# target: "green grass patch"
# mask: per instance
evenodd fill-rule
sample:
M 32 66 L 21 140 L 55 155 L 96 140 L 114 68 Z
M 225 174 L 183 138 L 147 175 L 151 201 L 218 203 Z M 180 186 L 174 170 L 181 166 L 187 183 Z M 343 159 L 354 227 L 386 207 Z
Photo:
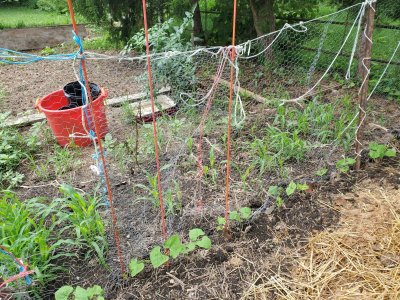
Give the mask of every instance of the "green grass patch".
M 62 14 L 24 7 L 2 7 L 0 10 L 0 29 L 13 28 L 40 27 L 46 26 L 61 25 L 66 25 L 71 24 L 69 14 Z M 77 14 L 76 18 L 78 23 L 84 23 L 85 19 Z

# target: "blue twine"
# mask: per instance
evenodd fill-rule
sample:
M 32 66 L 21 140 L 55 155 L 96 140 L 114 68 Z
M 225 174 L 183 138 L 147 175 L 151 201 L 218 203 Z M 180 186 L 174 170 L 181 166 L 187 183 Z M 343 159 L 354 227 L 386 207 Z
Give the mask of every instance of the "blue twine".
M 24 267 L 21 265 L 20 264 L 11 253 L 9 253 L 1 249 L 0 248 L 0 252 L 8 256 L 17 264 L 19 271 L 19 273 L 22 273 L 24 271 Z M 27 284 L 27 285 L 31 285 L 32 283 L 32 281 L 28 275 L 27 275 L 24 277 Z
M 43 56 L 32 54 L 20 52 L 4 48 L 0 48 L 0 63 L 9 64 L 13 64 L 17 65 L 34 63 L 41 61 L 62 61 L 73 60 L 78 57 L 78 53 L 60 54 L 56 54 L 45 56 Z
M 108 192 L 104 172 L 104 167 L 102 162 L 99 158 L 99 152 L 97 151 L 93 156 L 99 169 L 100 183 L 102 186 L 102 198 L 105 205 L 107 208 L 111 207 L 107 196 Z M 82 67 L 84 59 L 85 59 L 84 52 L 83 44 L 81 38 L 72 30 L 73 35 L 73 39 L 79 47 L 79 51 L 81 55 L 81 63 L 79 72 L 81 84 L 86 85 Z M 90 130 L 89 135 L 91 139 L 95 140 L 96 134 L 93 128 L 91 120 L 89 114 L 88 108 L 86 105 L 87 101 L 85 93 L 82 93 L 82 100 L 84 107 L 83 109 L 88 123 L 89 129 Z M 86 93 L 91 93 L 89 86 L 89 91 Z M 91 115 L 93 116 L 93 112 L 91 111 Z M 84 89 L 83 85 L 81 89 Z M 106 154 L 104 151 L 104 157 Z

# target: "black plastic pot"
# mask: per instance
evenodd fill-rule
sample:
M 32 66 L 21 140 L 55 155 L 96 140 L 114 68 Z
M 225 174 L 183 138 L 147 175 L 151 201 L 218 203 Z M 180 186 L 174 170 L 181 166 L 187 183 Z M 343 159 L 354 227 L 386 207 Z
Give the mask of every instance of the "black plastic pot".
M 63 89 L 65 97 L 68 99 L 69 104 L 66 106 L 60 108 L 59 110 L 64 110 L 78 107 L 83 105 L 82 90 L 81 84 L 77 81 L 69 83 L 65 85 Z M 89 83 L 90 90 L 92 98 L 92 100 L 94 100 L 98 98 L 101 92 L 100 88 L 97 84 L 91 83 Z

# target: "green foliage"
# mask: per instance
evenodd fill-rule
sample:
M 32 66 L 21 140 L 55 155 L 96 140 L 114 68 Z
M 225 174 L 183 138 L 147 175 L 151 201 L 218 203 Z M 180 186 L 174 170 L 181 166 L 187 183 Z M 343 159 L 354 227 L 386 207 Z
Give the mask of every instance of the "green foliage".
M 63 286 L 55 292 L 55 300 L 104 300 L 104 292 L 103 290 L 100 286 L 96 285 L 95 286 L 85 289 L 79 286 L 75 288 L 71 286 Z
M 169 260 L 169 257 L 161 252 L 161 247 L 159 246 L 157 246 L 153 248 L 150 253 L 150 261 L 154 268 L 157 268 L 161 266 Z
M 229 220 L 230 220 L 239 224 L 240 224 L 250 219 L 252 212 L 251 208 L 247 207 L 241 207 L 238 211 L 234 210 L 229 212 Z M 216 230 L 219 231 L 223 230 L 225 226 L 226 222 L 224 217 L 218 217 L 217 219 L 217 223 Z
M 40 133 L 43 123 L 34 124 L 25 138 L 17 129 L 5 125 L 7 119 L 9 115 L 8 113 L 0 113 L 0 188 L 2 189 L 15 187 L 22 182 L 24 175 L 18 172 L 17 170 L 22 161 L 37 152 L 38 152 L 42 144 L 40 137 Z
M 96 249 L 92 242 L 98 240 L 98 236 L 104 232 L 104 226 L 97 212 L 89 211 L 97 208 L 90 197 L 87 202 L 79 197 L 81 201 L 69 197 L 77 198 L 76 192 L 70 188 L 66 198 L 55 199 L 49 203 L 40 198 L 29 199 L 22 202 L 13 193 L 5 191 L 0 199 L 0 243 L 18 258 L 28 262 L 30 269 L 34 270 L 33 279 L 42 284 L 55 279 L 63 269 L 55 263 L 68 257 L 77 257 L 79 250 Z M 7 274 L 1 273 L 0 277 L 6 278 L 10 277 L 8 273 L 15 269 L 8 261 L 0 257 L 0 265 L 9 265 L 5 270 Z M 98 216 L 93 219 L 93 215 Z M 100 258 L 100 253 L 96 251 Z
M 349 171 L 350 167 L 351 166 L 355 164 L 356 160 L 352 158 L 344 158 L 336 162 L 336 168 L 342 173 L 347 173 Z
M 135 258 L 131 260 L 129 265 L 130 275 L 134 277 L 144 270 L 145 263 L 150 263 L 155 268 L 159 268 L 171 259 L 177 259 L 180 255 L 189 253 L 195 250 L 196 248 L 209 249 L 211 248 L 211 241 L 209 237 L 205 235 L 204 231 L 198 228 L 195 228 L 189 231 L 189 242 L 185 244 L 182 243 L 180 238 L 178 234 L 173 235 L 168 238 L 163 244 L 163 248 L 160 246 L 156 246 L 150 251 L 149 260 L 139 260 Z
M 380 144 L 374 142 L 374 143 L 369 144 L 369 156 L 373 159 L 381 159 L 385 157 L 395 157 L 396 155 L 396 149 L 394 148 L 388 148 L 386 145 Z
M 316 172 L 317 177 L 318 176 L 322 176 L 321 177 L 327 174 L 328 170 L 327 168 L 322 168 L 320 169 Z
M 143 261 L 140 261 L 135 258 L 133 260 L 132 258 L 129 264 L 129 268 L 131 277 L 134 277 L 144 270 L 145 264 Z
M 164 86 L 170 86 L 174 95 L 179 95 L 183 93 L 189 94 L 195 90 L 197 81 L 196 70 L 195 64 L 190 56 L 183 55 L 173 56 L 174 57 L 155 60 L 152 62 L 154 81 L 159 87 Z M 191 13 L 187 13 L 183 21 L 179 26 L 174 26 L 174 20 L 170 19 L 161 24 L 157 24 L 149 29 L 149 40 L 151 43 L 151 50 L 153 53 L 174 51 L 185 51 L 190 49 L 191 45 L 189 41 L 189 36 L 185 34 L 186 30 L 193 26 L 192 17 Z M 143 29 L 133 35 L 125 48 L 125 52 L 129 53 L 133 50 L 141 52 L 145 52 L 145 43 L 144 32 Z M 179 96 L 175 99 L 181 99 Z
M 38 0 L 36 4 L 38 8 L 44 11 L 52 11 L 64 14 L 68 12 L 68 7 L 66 1 L 62 0 Z
M 105 237 L 105 231 L 103 222 L 99 213 L 99 209 L 102 205 L 98 198 L 87 195 L 85 197 L 70 186 L 66 185 L 62 185 L 59 190 L 65 196 L 60 200 L 65 202 L 65 206 L 73 213 L 69 216 L 69 220 L 75 229 L 76 238 L 86 245 L 87 249 L 86 254 L 86 258 L 91 257 L 94 251 L 101 262 L 104 266 L 105 264 L 104 254 L 107 248 L 107 243 Z
M 284 203 L 283 196 L 282 196 L 284 191 L 286 195 L 285 196 L 290 197 L 297 192 L 300 192 L 305 191 L 309 189 L 309 186 L 306 184 L 294 183 L 296 182 L 291 181 L 287 186 L 285 190 L 281 187 L 275 186 L 270 186 L 268 190 L 268 195 L 274 198 L 275 198 L 275 203 L 277 207 L 281 207 Z
M 203 173 L 206 179 L 210 179 L 212 183 L 212 184 L 216 185 L 217 181 L 217 174 L 218 176 L 217 170 L 215 164 L 215 156 L 214 147 L 212 146 L 209 153 L 209 165 L 204 165 L 203 168 Z
M 173 180 L 174 188 L 169 188 L 163 193 L 165 201 L 165 207 L 167 215 L 173 215 L 179 212 L 182 208 L 182 193 L 179 184 Z M 159 208 L 160 204 L 158 186 L 157 174 L 154 175 L 148 174 L 146 176 L 148 181 L 148 185 L 138 184 L 135 185 L 135 189 L 138 188 L 143 190 L 148 194 L 144 197 L 140 197 L 139 199 L 147 200 L 151 202 L 154 208 Z M 162 168 L 164 169 L 170 167 L 167 165 Z

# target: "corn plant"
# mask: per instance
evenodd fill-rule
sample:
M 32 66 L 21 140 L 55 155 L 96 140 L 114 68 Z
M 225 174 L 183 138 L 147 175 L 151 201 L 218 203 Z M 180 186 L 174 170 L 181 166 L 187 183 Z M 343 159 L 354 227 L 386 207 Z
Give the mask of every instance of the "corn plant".
M 68 218 L 75 230 L 76 238 L 81 241 L 89 249 L 86 253 L 86 258 L 90 257 L 93 251 L 94 251 L 102 264 L 105 265 L 104 254 L 107 248 L 107 245 L 105 237 L 105 231 L 103 222 L 99 213 L 99 209 L 102 205 L 97 197 L 92 197 L 88 195 L 85 197 L 70 186 L 66 185 L 61 185 L 60 190 L 64 195 L 63 201 L 65 205 L 71 212 Z
M 68 257 L 77 257 L 80 250 L 87 250 L 87 259 L 93 251 L 98 255 L 100 261 L 104 264 L 104 251 L 105 247 L 104 226 L 97 210 L 99 206 L 96 199 L 89 196 L 85 198 L 70 187 L 62 185 L 61 190 L 65 197 L 56 199 L 49 203 L 41 198 L 37 198 L 21 201 L 11 192 L 5 191 L 0 199 L 0 244 L 7 248 L 14 255 L 28 264 L 30 269 L 34 270 L 33 279 L 39 283 L 38 288 L 48 282 L 56 279 L 58 274 L 65 269 L 55 263 L 61 259 Z M 0 257 L 0 265 L 9 264 Z M 10 274 L 0 274 L 0 277 L 8 278 Z M 6 269 L 13 270 L 12 266 Z

